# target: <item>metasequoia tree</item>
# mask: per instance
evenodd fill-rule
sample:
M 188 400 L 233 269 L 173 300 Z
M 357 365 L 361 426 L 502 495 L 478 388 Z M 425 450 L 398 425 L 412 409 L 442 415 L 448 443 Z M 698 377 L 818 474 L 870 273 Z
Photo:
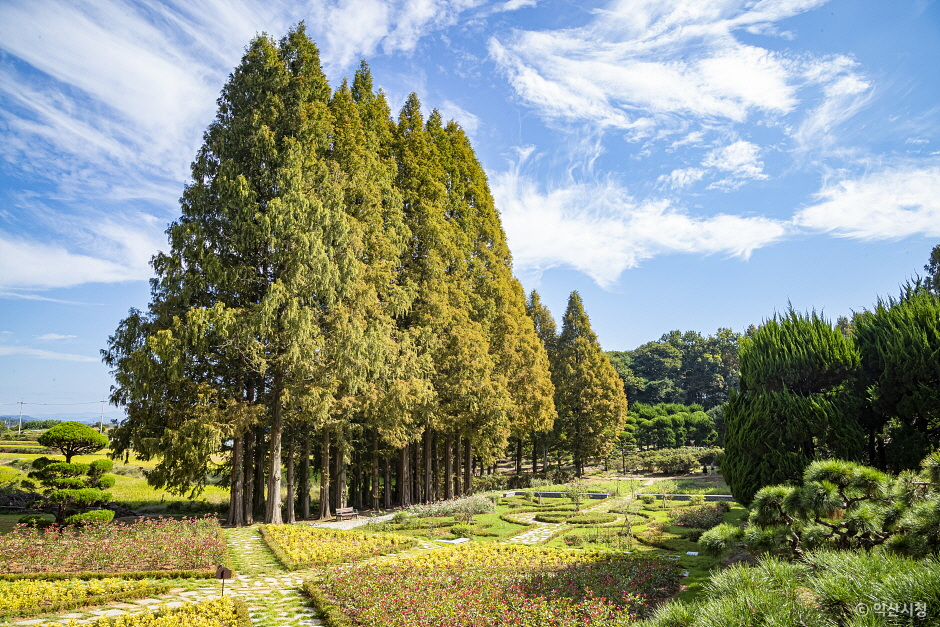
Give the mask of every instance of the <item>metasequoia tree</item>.
M 552 374 L 556 392 L 555 396 L 562 446 L 572 455 L 577 475 L 582 475 L 587 458 L 606 455 L 612 448 L 626 421 L 627 403 L 621 380 L 609 360 L 600 347 L 578 293 L 573 291 L 570 296 L 557 346 Z

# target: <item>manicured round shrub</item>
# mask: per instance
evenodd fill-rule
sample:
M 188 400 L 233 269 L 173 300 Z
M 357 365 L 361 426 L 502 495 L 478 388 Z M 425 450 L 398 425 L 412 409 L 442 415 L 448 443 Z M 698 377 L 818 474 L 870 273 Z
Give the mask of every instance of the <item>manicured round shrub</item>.
M 38 439 L 39 444 L 46 447 L 59 449 L 66 459 L 66 463 L 71 462 L 71 458 L 76 455 L 93 453 L 104 448 L 108 445 L 108 438 L 91 427 L 80 422 L 64 422 L 53 427 L 41 435 Z
M 109 522 L 114 518 L 115 512 L 111 510 L 93 510 L 75 514 L 65 518 L 65 524 L 72 525 L 84 525 Z
M 655 495 L 645 494 L 640 496 L 640 497 L 644 504 L 648 505 L 652 505 L 653 504 L 655 500 Z
M 614 521 L 619 517 L 615 514 L 603 512 L 591 512 L 570 517 L 565 521 L 569 524 L 580 525 L 606 524 Z

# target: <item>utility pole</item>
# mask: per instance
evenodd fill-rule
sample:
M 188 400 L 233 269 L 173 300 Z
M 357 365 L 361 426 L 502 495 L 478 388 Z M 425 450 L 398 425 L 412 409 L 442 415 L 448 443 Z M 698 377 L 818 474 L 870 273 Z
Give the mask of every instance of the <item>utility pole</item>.
M 19 422 L 18 431 L 18 435 L 20 435 L 22 431 L 22 421 L 23 403 L 24 405 L 22 398 L 20 402 Z
M 102 435 L 103 433 L 103 419 L 104 413 L 105 401 L 101 401 L 101 417 L 99 423 L 99 431 Z

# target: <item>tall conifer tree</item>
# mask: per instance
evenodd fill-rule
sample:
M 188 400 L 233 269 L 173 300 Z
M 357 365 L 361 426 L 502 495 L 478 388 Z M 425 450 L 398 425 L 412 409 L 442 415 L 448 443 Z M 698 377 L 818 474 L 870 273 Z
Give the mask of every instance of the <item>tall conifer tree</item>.
M 579 295 L 575 290 L 570 296 L 557 346 L 553 375 L 562 445 L 572 455 L 577 475 L 582 475 L 585 463 L 589 457 L 605 455 L 612 447 L 626 420 L 627 404 L 619 377 L 597 341 Z

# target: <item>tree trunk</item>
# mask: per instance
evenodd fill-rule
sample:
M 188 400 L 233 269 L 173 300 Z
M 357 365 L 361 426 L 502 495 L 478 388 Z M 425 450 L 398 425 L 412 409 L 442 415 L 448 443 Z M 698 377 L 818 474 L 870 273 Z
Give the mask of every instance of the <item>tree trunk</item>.
M 517 475 L 521 475 L 522 471 L 523 459 L 523 441 L 521 435 L 516 442 L 516 450 L 515 473 Z
M 408 507 L 412 505 L 411 493 L 412 483 L 410 474 L 411 462 L 411 456 L 410 445 L 406 444 L 401 450 L 399 481 L 399 504 L 403 507 Z
M 453 463 L 453 439 L 452 435 L 449 431 L 445 436 L 444 457 L 444 500 L 451 500 L 454 496 Z
M 433 478 L 432 484 L 433 486 L 432 493 L 430 497 L 430 501 L 435 501 L 440 500 L 440 471 L 439 462 L 438 439 L 438 433 L 436 430 L 432 436 L 432 450 L 431 450 Z
M 243 456 L 243 438 L 240 436 L 234 438 L 233 442 L 230 499 L 230 503 L 227 524 L 231 526 L 241 527 L 245 525 L 244 514 L 244 479 Z
M 280 373 L 274 376 L 272 395 L 272 421 L 270 435 L 269 462 L 268 491 L 266 503 L 265 520 L 266 524 L 282 524 L 281 503 L 281 476 L 282 456 L 281 443 L 283 427 L 281 377 Z
M 287 473 L 287 483 L 286 514 L 284 522 L 288 524 L 292 524 L 296 523 L 296 488 L 295 483 L 296 479 L 295 466 L 296 435 L 294 429 L 291 429 L 288 434 L 288 446 L 286 463 Z
M 465 438 L 464 470 L 464 484 L 465 494 L 469 495 L 473 493 L 472 486 L 472 447 L 470 438 Z
M 324 427 L 322 433 L 320 473 L 320 506 L 319 517 L 321 520 L 331 518 L 330 497 L 330 431 L 329 427 Z
M 254 471 L 255 451 L 255 434 L 254 429 L 249 428 L 244 437 L 243 469 L 243 473 L 245 480 L 243 504 L 243 519 L 245 525 L 252 525 L 254 521 L 253 509 L 255 480 Z
M 263 517 L 266 499 L 265 490 L 265 463 L 268 451 L 263 429 L 259 426 L 256 431 L 255 446 L 255 491 L 253 508 L 254 506 L 255 516 Z
M 384 457 L 384 476 L 383 495 L 384 509 L 391 509 L 392 500 L 391 481 L 391 460 L 387 453 Z
M 371 502 L 371 509 L 376 513 L 379 509 L 379 438 L 377 432 L 373 432 L 372 445 L 372 479 Z M 387 488 L 387 483 L 385 487 Z
M 357 510 L 364 510 L 362 495 L 363 493 L 363 474 L 361 471 L 361 466 L 362 456 L 359 451 L 354 449 L 352 463 L 353 487 L 351 491 L 352 495 L 352 506 Z
M 424 433 L 423 450 L 423 474 L 424 481 L 423 492 L 424 502 L 430 502 L 433 498 L 431 486 L 432 486 L 432 480 L 431 443 L 432 436 L 430 428 L 426 428 Z
M 532 455 L 532 473 L 535 474 L 538 472 L 537 466 L 538 460 L 537 437 L 533 432 L 532 439 L 532 449 L 531 447 Z
M 337 431 L 337 444 L 335 448 L 336 459 L 335 460 L 336 467 L 335 474 L 335 498 L 334 503 L 336 509 L 347 507 L 347 476 L 346 459 L 348 451 L 348 441 L 346 436 L 345 427 L 340 426 Z
M 463 496 L 463 484 L 462 461 L 463 457 L 462 452 L 463 441 L 462 437 L 458 434 L 454 443 L 455 449 L 455 476 L 454 480 L 455 490 L 455 496 L 459 497 Z
M 300 494 L 301 516 L 304 521 L 310 519 L 310 468 L 311 446 L 311 434 L 309 426 L 305 426 L 302 431 L 303 442 L 302 447 L 302 452 L 300 486 Z

